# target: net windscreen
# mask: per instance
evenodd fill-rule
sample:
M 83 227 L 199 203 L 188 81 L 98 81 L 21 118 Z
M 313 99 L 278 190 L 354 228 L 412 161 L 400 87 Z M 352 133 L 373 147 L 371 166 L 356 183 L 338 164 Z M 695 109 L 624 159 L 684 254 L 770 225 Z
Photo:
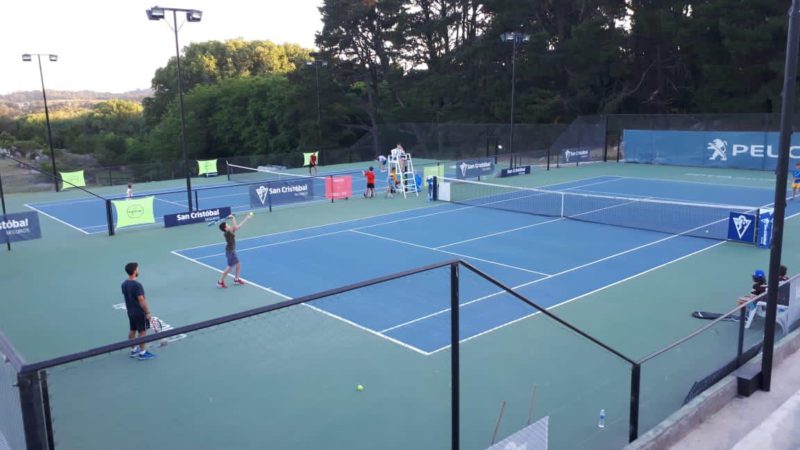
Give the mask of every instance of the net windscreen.
M 490 183 L 444 178 L 441 182 L 449 184 L 451 202 L 460 204 L 549 217 L 555 217 L 665 233 L 723 240 L 727 239 L 729 212 L 756 214 L 759 207 L 731 205 L 710 204 L 591 194 L 509 186 Z

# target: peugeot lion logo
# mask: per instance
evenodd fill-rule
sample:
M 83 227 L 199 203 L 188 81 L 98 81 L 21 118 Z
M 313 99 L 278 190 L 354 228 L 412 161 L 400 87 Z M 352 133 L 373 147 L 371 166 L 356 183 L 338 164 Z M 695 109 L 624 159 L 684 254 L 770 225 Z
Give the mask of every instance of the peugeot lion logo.
M 742 239 L 747 231 L 752 222 L 747 216 L 742 215 L 733 218 L 733 222 L 735 226 L 736 231 L 740 239 Z
M 462 177 L 465 177 L 466 175 L 467 170 L 468 166 L 466 162 L 462 162 L 460 166 L 459 167 L 461 171 L 462 175 Z
M 710 160 L 714 160 L 719 159 L 722 161 L 727 161 L 727 141 L 718 138 L 708 143 L 707 149 L 713 150 L 713 153 L 709 159 Z

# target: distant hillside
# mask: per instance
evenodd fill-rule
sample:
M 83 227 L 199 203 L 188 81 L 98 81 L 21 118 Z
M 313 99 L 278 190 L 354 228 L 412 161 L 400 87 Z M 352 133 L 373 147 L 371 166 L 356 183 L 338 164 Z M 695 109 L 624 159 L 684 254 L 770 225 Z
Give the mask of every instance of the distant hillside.
M 67 91 L 47 90 L 48 107 L 52 110 L 65 109 L 86 108 L 101 102 L 113 99 L 119 99 L 140 102 L 145 98 L 152 95 L 152 89 L 142 89 L 121 93 L 112 93 L 88 91 Z M 0 96 L 0 117 L 16 117 L 30 113 L 43 111 L 44 108 L 41 91 L 21 91 Z

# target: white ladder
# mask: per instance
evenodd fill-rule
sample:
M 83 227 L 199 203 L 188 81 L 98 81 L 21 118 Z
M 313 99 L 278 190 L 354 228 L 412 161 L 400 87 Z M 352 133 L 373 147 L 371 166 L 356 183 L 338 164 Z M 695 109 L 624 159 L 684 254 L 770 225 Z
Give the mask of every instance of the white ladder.
M 415 193 L 416 196 L 419 196 L 419 187 L 416 181 L 416 175 L 414 171 L 412 158 L 410 153 L 406 153 L 405 166 L 405 170 L 401 177 L 401 186 L 403 189 L 404 197 L 406 197 L 406 193 Z

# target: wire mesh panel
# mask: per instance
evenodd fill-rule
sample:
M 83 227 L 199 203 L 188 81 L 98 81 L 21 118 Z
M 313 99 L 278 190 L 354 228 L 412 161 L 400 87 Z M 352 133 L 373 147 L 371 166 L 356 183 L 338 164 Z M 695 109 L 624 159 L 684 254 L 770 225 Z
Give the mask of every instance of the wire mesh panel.
M 462 340 L 460 348 L 461 364 L 462 449 L 484 449 L 524 430 L 531 424 L 549 416 L 548 437 L 550 448 L 591 449 L 617 449 L 628 443 L 631 367 L 629 363 L 509 294 L 496 291 L 494 295 L 475 297 L 462 295 L 460 312 L 462 333 L 469 333 L 471 328 L 480 327 L 493 331 Z M 461 270 L 461 284 L 476 283 L 477 275 Z
M 47 369 L 56 449 L 139 449 L 144 441 L 131 438 L 134 434 L 167 449 L 235 448 L 240 449 L 371 449 L 448 448 L 450 444 L 450 374 L 447 354 L 429 357 L 369 327 L 393 321 L 391 301 L 438 301 L 434 298 L 408 298 L 414 291 L 395 291 L 387 284 L 285 308 L 189 333 L 164 347 L 151 346 L 157 358 L 141 362 L 123 350 Z M 424 283 L 411 277 L 406 281 L 429 286 L 428 274 Z M 447 277 L 441 283 L 446 292 Z
M 17 371 L 12 365 L 8 357 L 0 351 L 0 450 L 22 450 L 26 448 L 26 444 L 20 406 L 19 392 L 17 388 Z
M 641 372 L 640 415 L 640 430 L 649 430 L 703 391 L 736 369 L 738 365 L 754 354 L 763 336 L 763 328 L 753 323 L 745 327 L 740 325 L 740 314 L 737 312 L 730 315 L 728 320 L 723 320 L 713 324 L 695 336 L 666 351 L 643 362 Z M 739 357 L 738 352 L 740 327 L 743 331 L 743 357 Z

